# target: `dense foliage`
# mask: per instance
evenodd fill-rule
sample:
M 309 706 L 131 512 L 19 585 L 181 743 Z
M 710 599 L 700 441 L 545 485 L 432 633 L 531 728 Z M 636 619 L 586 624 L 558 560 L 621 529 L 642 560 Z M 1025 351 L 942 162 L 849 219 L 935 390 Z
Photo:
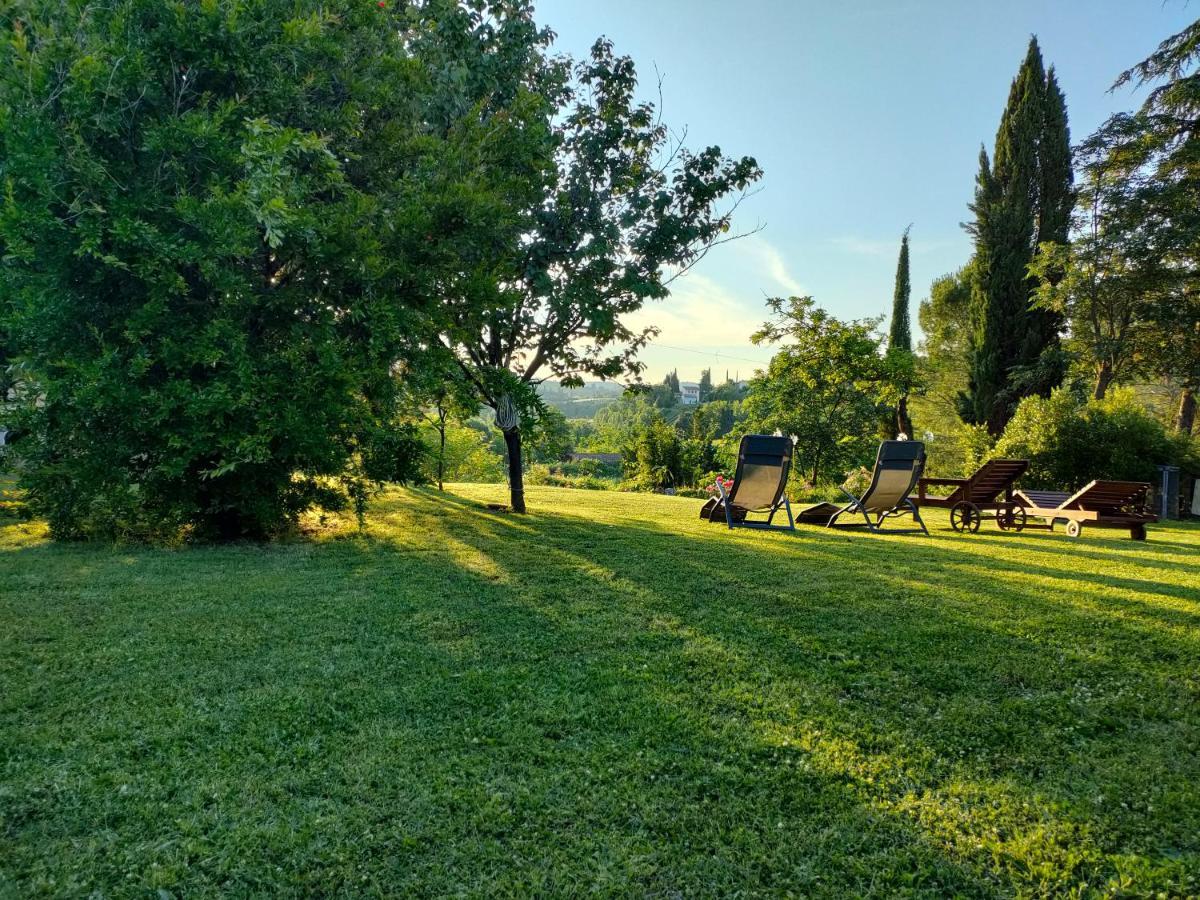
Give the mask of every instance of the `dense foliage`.
M 930 451 L 930 470 L 938 474 L 967 474 L 996 441 L 1011 454 L 1034 452 L 1031 422 L 1047 432 L 1046 440 L 1061 440 L 1070 462 L 1050 475 L 1048 465 L 1038 467 L 1041 483 L 1071 483 L 1114 471 L 1153 476 L 1151 461 L 1178 458 L 1194 427 L 1196 390 L 1200 382 L 1200 215 L 1200 188 L 1195 123 L 1200 104 L 1195 67 L 1200 55 L 1199 22 L 1164 41 L 1150 58 L 1119 76 L 1117 83 L 1154 87 L 1139 111 L 1115 115 L 1075 150 L 1078 190 L 1064 174 L 1065 118 L 1051 73 L 1043 77 L 1035 42 L 1014 84 L 992 162 L 983 157 L 974 213 L 975 256 L 963 270 L 935 281 L 919 312 L 925 337 L 917 364 L 925 389 L 914 401 Z M 1023 394 L 1041 395 L 1065 372 L 1068 389 L 1045 403 L 1024 402 L 1020 419 L 1004 428 L 1006 417 Z M 1121 415 L 1102 405 L 1081 406 L 1085 391 L 1098 401 L 1110 398 L 1115 384 L 1136 388 L 1136 396 L 1121 392 Z M 1177 442 L 1149 423 L 1169 423 L 1171 401 L 1179 447 L 1169 452 L 1162 447 Z M 952 414 L 951 398 L 965 387 L 957 409 L 968 425 Z M 1125 459 L 1127 443 L 1142 460 Z
M 757 343 L 783 343 L 766 370 L 751 381 L 745 408 L 754 430 L 791 436 L 795 442 L 793 465 L 813 485 L 840 479 L 849 468 L 870 460 L 877 441 L 881 407 L 895 396 L 879 336 L 874 332 L 880 320 L 841 321 L 815 305 L 811 297 L 768 300 L 773 317 L 752 338 Z
M 1160 421 L 1148 413 L 1133 393 L 1125 389 L 1112 390 L 1104 400 L 1084 401 L 1066 389 L 1057 389 L 1048 398 L 1030 397 L 1022 401 L 994 451 L 996 457 L 1028 459 L 1032 465 L 1021 483 L 1031 487 L 1077 489 L 1095 478 L 1154 482 L 1158 480 L 1158 465 L 1179 465 L 1188 450 L 1185 439 L 1169 434 Z
M 651 104 L 638 101 L 634 65 L 601 40 L 580 64 L 547 53 L 553 34 L 536 26 L 525 1 L 382 3 L 243 0 L 195 5 L 123 0 L 96 8 L 28 0 L 3 5 L 0 92 L 0 250 L 0 362 L 21 376 L 22 475 L 34 504 L 60 537 L 203 535 L 222 538 L 261 537 L 290 526 L 308 506 L 362 503 L 372 481 L 422 477 L 421 449 L 410 426 L 431 411 L 443 477 L 448 418 L 462 419 L 463 391 L 492 408 L 507 445 L 514 509 L 521 510 L 521 433 L 535 442 L 534 458 L 555 459 L 566 450 L 564 430 L 533 391 L 541 380 L 638 373 L 636 353 L 651 333 L 630 332 L 621 316 L 667 294 L 669 280 L 731 234 L 732 202 L 761 174 L 752 159 L 728 159 L 714 146 L 695 154 L 673 143 Z
M 363 491 L 362 446 L 393 413 L 391 366 L 409 353 L 417 312 L 429 303 L 430 253 L 411 244 L 452 239 L 455 220 L 427 221 L 447 194 L 470 195 L 451 162 L 473 144 L 472 135 L 452 135 L 430 128 L 441 108 L 437 72 L 413 53 L 414 44 L 466 43 L 479 26 L 478 16 L 442 15 L 453 3 L 390 7 L 347 0 L 319 3 L 265 0 L 186 4 L 131 0 L 89 6 L 32 0 L 6 4 L 0 20 L 0 171 L 5 193 L 0 212 L 0 287 L 25 386 L 23 473 L 32 501 L 59 537 L 167 535 L 185 527 L 220 538 L 263 536 L 286 526 L 314 502 L 334 507 Z
M 1115 85 L 1154 86 L 1139 110 L 1114 116 L 1083 144 L 1081 158 L 1088 176 L 1111 186 L 1112 199 L 1106 217 L 1120 224 L 1128 236 L 1119 243 L 1127 269 L 1140 279 L 1150 273 L 1155 283 L 1152 297 L 1137 312 L 1149 323 L 1146 367 L 1180 385 L 1177 430 L 1191 434 L 1195 420 L 1196 395 L 1200 390 L 1200 131 L 1200 19 L 1181 32 L 1164 40 L 1150 57 L 1120 75 Z
M 970 314 L 973 274 L 970 265 L 935 279 L 926 298 L 919 305 L 918 315 L 924 337 L 918 349 L 915 364 L 923 390 L 909 401 L 920 426 L 918 435 L 927 443 L 928 469 L 932 475 L 955 475 L 968 471 L 981 452 L 991 449 L 985 426 L 974 426 L 963 422 L 960 417 L 960 395 L 968 379 L 968 345 L 971 328 Z
M 1022 396 L 1047 393 L 1062 380 L 1062 360 L 1056 352 L 1062 319 L 1051 309 L 1032 307 L 1034 282 L 1027 270 L 1037 247 L 1044 242 L 1067 243 L 1073 198 L 1071 158 L 1065 101 L 1052 68 L 1047 74 L 1036 39 L 1031 39 L 1025 59 L 1013 83 L 996 139 L 993 158 L 981 149 L 975 198 L 971 208 L 975 219 L 969 226 L 975 245 L 970 342 L 970 378 L 960 406 L 966 422 L 985 424 L 993 435 L 999 435 Z

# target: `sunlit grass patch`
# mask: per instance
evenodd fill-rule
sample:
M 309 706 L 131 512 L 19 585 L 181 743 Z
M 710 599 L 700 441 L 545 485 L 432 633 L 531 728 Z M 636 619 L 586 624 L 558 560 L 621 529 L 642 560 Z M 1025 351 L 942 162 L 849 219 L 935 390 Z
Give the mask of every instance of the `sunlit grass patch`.
M 50 545 L 38 522 L 0 525 L 0 894 L 287 893 L 774 895 L 1193 893 L 1200 891 L 1200 528 L 1159 526 L 1144 545 L 1116 533 L 955 536 L 934 513 L 932 537 L 853 534 L 802 527 L 796 534 L 732 531 L 697 519 L 698 502 L 665 497 L 533 488 L 526 518 L 484 510 L 504 488 L 456 485 L 451 491 L 392 491 L 374 511 L 365 535 L 346 522 L 276 546 L 165 550 Z

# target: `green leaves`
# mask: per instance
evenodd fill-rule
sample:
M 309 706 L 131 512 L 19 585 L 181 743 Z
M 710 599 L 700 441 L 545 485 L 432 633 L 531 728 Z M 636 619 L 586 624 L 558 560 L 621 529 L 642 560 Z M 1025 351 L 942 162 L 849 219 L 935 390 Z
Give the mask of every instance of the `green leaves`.
M 1112 281 L 1132 288 L 1137 295 L 1132 305 L 1145 327 L 1142 368 L 1177 381 L 1189 397 L 1200 384 L 1200 279 L 1200 167 L 1195 148 L 1195 118 L 1200 105 L 1200 25 L 1200 20 L 1162 42 L 1150 57 L 1120 75 L 1115 86 L 1157 84 L 1138 111 L 1113 116 L 1080 146 L 1080 159 L 1093 195 L 1103 202 L 1100 218 L 1106 230 L 1092 243 L 1116 248 L 1121 264 L 1121 277 Z
M 1027 271 L 1038 243 L 1050 241 L 1066 243 L 1074 197 L 1065 100 L 1052 70 L 1047 74 L 1035 37 L 1013 82 L 997 135 L 992 161 L 982 149 L 976 193 L 971 209 L 976 218 L 968 229 L 974 237 L 972 327 L 970 342 L 970 381 L 959 410 L 967 423 L 985 423 L 992 434 L 999 435 L 1021 397 L 1031 394 L 1044 394 L 1062 381 L 1063 369 L 1046 363 L 1056 358 L 1062 321 L 1053 311 L 1032 308 L 1033 282 Z M 1021 371 L 1039 374 L 1020 383 L 1014 374 Z
M 279 128 L 262 119 L 253 119 L 246 123 L 247 136 L 240 149 L 245 173 L 240 191 L 247 206 L 263 230 L 266 244 L 274 250 L 283 245 L 287 228 L 297 220 L 292 209 L 304 205 L 307 191 L 329 192 L 338 188 L 343 184 L 338 166 L 323 139 L 314 134 L 306 134 L 292 128 Z
M 876 440 L 882 403 L 896 400 L 894 373 L 881 353 L 881 338 L 876 334 L 879 318 L 842 322 L 817 306 L 811 297 L 792 297 L 767 300 L 773 315 L 751 339 L 756 343 L 784 343 L 765 373 L 751 381 L 745 407 L 753 427 L 766 433 L 778 431 L 796 439 L 794 464 L 813 485 L 838 481 L 848 468 L 868 461 Z
M 440 104 L 430 59 L 413 57 L 413 46 L 431 47 L 430 21 L 388 14 L 358 0 L 192 4 L 121 0 L 81 13 L 75 5 L 27 3 L 28 21 L 3 20 L 6 59 L 26 59 L 29 77 L 0 80 L 0 173 L 8 189 L 0 221 L 1 332 L 20 360 L 29 403 L 20 416 L 31 437 L 21 452 L 31 499 L 62 537 L 261 537 L 289 528 L 311 503 L 366 496 L 360 482 L 378 472 L 378 427 L 395 419 L 395 363 L 423 352 L 418 321 L 457 252 L 448 233 L 416 228 L 425 212 L 474 189 L 475 166 L 445 133 L 429 133 L 429 111 Z

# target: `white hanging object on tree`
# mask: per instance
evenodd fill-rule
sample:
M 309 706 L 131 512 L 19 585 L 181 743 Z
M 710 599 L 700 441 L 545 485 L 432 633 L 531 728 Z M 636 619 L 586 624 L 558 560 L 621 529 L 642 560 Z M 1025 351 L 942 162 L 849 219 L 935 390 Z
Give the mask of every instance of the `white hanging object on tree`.
M 499 399 L 496 406 L 496 424 L 503 431 L 510 431 L 520 426 L 520 413 L 510 394 L 504 394 Z

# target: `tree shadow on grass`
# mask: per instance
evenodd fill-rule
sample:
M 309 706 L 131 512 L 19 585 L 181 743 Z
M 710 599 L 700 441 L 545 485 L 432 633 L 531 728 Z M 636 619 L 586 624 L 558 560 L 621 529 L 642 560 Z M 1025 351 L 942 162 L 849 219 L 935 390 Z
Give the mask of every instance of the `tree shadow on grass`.
M 563 565 L 598 566 L 646 601 L 662 621 L 702 645 L 709 643 L 772 675 L 743 699 L 752 706 L 784 683 L 825 711 L 809 721 L 790 722 L 803 733 L 814 721 L 853 732 L 860 747 L 909 748 L 935 794 L 965 781 L 986 794 L 998 789 L 1018 809 L 1007 824 L 1013 844 L 1050 827 L 1038 810 L 1055 809 L 1052 821 L 1063 828 L 1063 861 L 1081 841 L 1092 855 L 1075 877 L 1115 877 L 1131 868 L 1161 866 L 1178 874 L 1197 865 L 1196 794 L 1186 775 L 1197 762 L 1195 687 L 1185 677 L 1200 661 L 1193 614 L 1153 604 L 1195 599 L 1195 590 L 1158 580 L 1103 576 L 1000 559 L 994 579 L 981 571 L 980 548 L 961 543 L 843 535 L 813 530 L 793 535 L 678 529 L 678 523 L 601 526 L 570 516 L 536 513 L 522 524 L 537 529 L 540 552 L 563 554 Z M 509 521 L 497 515 L 476 538 L 502 556 L 507 544 L 496 539 Z M 769 727 L 787 731 L 789 699 L 779 696 Z M 637 559 L 604 554 L 608 529 L 620 534 L 610 545 L 637 549 Z M 714 686 L 729 666 L 713 666 Z M 655 587 L 669 571 L 669 590 Z
M 1001 547 L 1015 540 L 1025 542 L 1023 551 L 1072 560 L 1087 559 L 1109 564 L 1128 563 L 1143 568 L 1175 573 L 1181 565 L 1193 564 L 1200 565 L 1200 542 L 1186 543 L 1164 539 L 1161 527 L 1151 526 L 1150 537 L 1145 543 L 1094 530 L 1085 532 L 1084 539 L 1069 538 L 1064 535 L 1035 531 L 1013 534 L 978 534 L 961 537 L 965 540 Z M 1175 524 L 1170 533 L 1185 529 L 1191 530 L 1192 526 Z M 1170 555 L 1170 559 L 1159 558 L 1163 554 Z
M 0 704 L 0 752 L 6 760 L 0 874 L 20 889 L 47 875 L 66 892 L 164 889 L 333 893 L 352 885 L 365 893 L 560 895 L 585 891 L 656 896 L 798 891 L 845 895 L 992 895 L 1005 881 L 949 858 L 920 828 L 874 807 L 841 775 L 813 764 L 808 751 L 765 740 L 733 710 L 714 716 L 707 702 L 674 689 L 678 666 L 695 673 L 703 660 L 679 652 L 691 640 L 648 620 L 625 584 L 606 578 L 599 564 L 580 585 L 577 560 L 549 547 L 537 572 L 529 565 L 543 554 L 480 553 L 470 533 L 438 528 L 425 512 L 411 521 L 432 550 L 370 535 L 306 546 L 210 549 L 183 554 L 141 549 L 131 554 L 62 553 L 63 571 L 50 582 L 59 627 L 35 606 L 0 595 L 0 614 L 22 624 L 21 638 L 0 650 L 0 668 L 21 693 Z M 183 561 L 190 565 L 187 586 L 162 583 Z M 537 523 L 496 521 L 490 527 L 540 532 Z M 28 639 L 44 629 L 52 643 Z
M 1081 582 L 1082 601 L 1045 592 L 1048 566 L 1017 570 L 977 591 L 982 554 L 955 540 L 890 538 L 806 530 L 797 535 L 747 533 L 665 519 L 633 506 L 612 525 L 560 513 L 497 514 L 453 495 L 418 492 L 375 518 L 368 536 L 264 549 L 85 554 L 74 572 L 46 577 L 68 626 L 54 630 L 32 604 L 21 603 L 26 634 L 47 630 L 76 653 L 23 640 L 12 655 L 29 705 L 3 706 L 14 784 L 6 835 L 22 854 L 87 852 L 107 885 L 121 884 L 128 866 L 188 862 L 179 884 L 257 885 L 251 874 L 280 865 L 300 888 L 320 893 L 354 883 L 415 892 L 680 894 L 793 891 L 833 895 L 1047 893 L 1131 877 L 1135 889 L 1185 892 L 1184 874 L 1197 868 L 1194 688 L 1178 681 L 1197 661 L 1195 639 L 1130 607 L 1108 615 L 1089 582 Z M 142 806 L 125 806 L 111 778 L 131 780 Z M 112 843 L 83 844 L 92 821 L 106 822 Z M 73 759 L 53 741 L 78 742 L 98 728 L 86 752 Z M 169 587 L 182 555 L 192 563 L 187 585 Z M 72 807 L 89 812 L 71 827 L 60 818 Z M 237 845 L 248 869 L 217 851 Z M 60 793 L 73 776 L 87 787 Z

